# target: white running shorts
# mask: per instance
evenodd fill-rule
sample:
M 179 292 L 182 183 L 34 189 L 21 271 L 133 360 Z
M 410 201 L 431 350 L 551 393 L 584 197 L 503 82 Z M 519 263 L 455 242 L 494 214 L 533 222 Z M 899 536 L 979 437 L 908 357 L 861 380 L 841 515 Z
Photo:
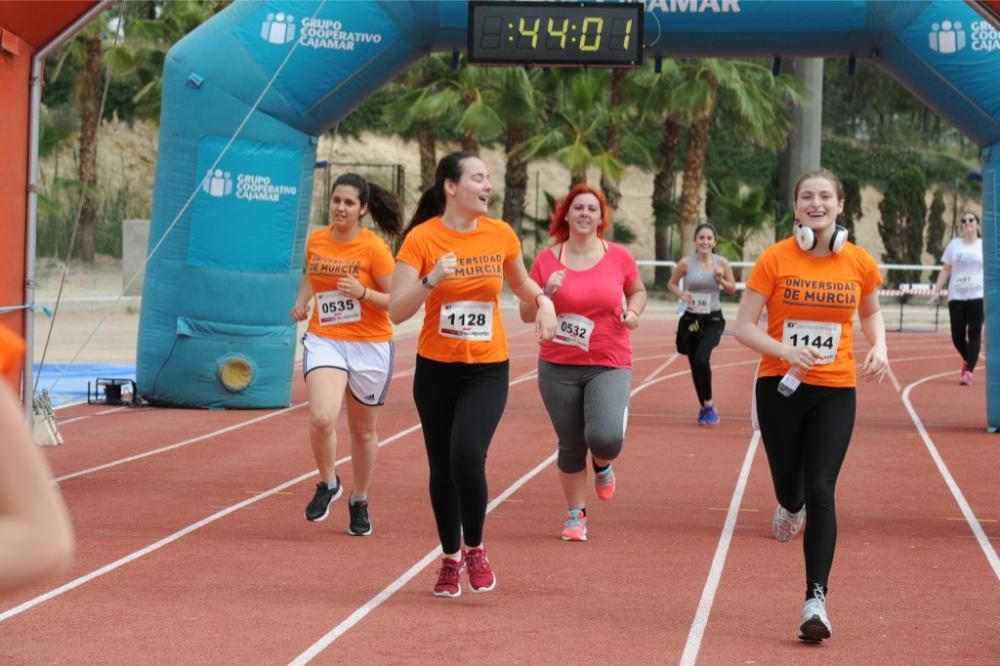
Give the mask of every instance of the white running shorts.
M 320 368 L 335 368 L 348 372 L 348 386 L 355 399 L 368 406 L 380 406 L 384 403 L 393 370 L 394 360 L 394 345 L 392 341 L 378 342 L 335 340 L 306 332 L 302 340 L 304 349 L 303 362 L 303 373 L 306 377 L 311 371 Z

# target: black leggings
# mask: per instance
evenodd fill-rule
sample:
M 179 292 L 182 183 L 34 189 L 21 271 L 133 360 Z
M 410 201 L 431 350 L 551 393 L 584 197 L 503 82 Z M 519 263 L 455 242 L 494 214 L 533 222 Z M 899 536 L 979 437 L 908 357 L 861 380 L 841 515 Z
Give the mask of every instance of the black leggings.
M 833 559 L 837 534 L 835 507 L 835 489 L 838 476 L 848 448 L 856 416 L 856 390 L 852 388 L 835 388 L 803 384 L 788 398 L 777 393 L 778 377 L 761 377 L 756 382 L 756 400 L 758 421 L 769 464 L 777 500 L 787 511 L 796 512 L 805 506 L 807 518 L 804 539 L 807 585 L 819 584 L 826 587 Z
M 720 319 L 707 319 L 703 319 L 702 330 L 695 345 L 687 353 L 690 369 L 698 400 L 701 406 L 712 400 L 712 373 L 710 363 L 711 354 L 715 347 L 719 345 L 725 326 L 725 320 Z
M 966 300 L 949 300 L 948 305 L 952 340 L 955 347 L 966 363 L 969 371 L 974 371 L 980 351 L 982 326 L 984 322 L 983 298 Z
M 488 493 L 485 471 L 487 451 L 506 404 L 508 392 L 509 362 L 474 364 L 437 362 L 417 355 L 412 395 L 421 421 L 430 470 L 430 496 L 441 544 L 445 553 L 456 553 L 460 551 L 463 531 L 466 544 L 476 547 L 482 543 Z

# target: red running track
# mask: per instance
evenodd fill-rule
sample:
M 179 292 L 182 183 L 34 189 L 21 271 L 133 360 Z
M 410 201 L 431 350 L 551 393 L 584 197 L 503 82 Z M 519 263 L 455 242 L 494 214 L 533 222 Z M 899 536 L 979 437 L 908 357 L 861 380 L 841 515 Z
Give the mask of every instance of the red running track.
M 58 412 L 65 445 L 46 450 L 75 522 L 79 548 L 70 572 L 0 601 L 0 662 L 7 664 L 92 663 L 427 663 L 445 660 L 461 663 L 816 664 L 994 664 L 1000 662 L 998 543 L 1000 439 L 984 432 L 985 396 L 981 375 L 973 387 L 958 387 L 957 356 L 944 334 L 889 334 L 894 382 L 860 385 L 857 428 L 838 489 L 840 536 L 828 597 L 834 638 L 817 647 L 795 640 L 804 585 L 801 540 L 781 545 L 768 536 L 774 500 L 762 449 L 748 419 L 755 356 L 727 336 L 713 358 L 715 392 L 723 422 L 714 429 L 696 426 L 697 405 L 685 360 L 672 354 L 674 320 L 647 319 L 635 336 L 634 392 L 625 452 L 616 466 L 618 490 L 613 502 L 589 501 L 590 542 L 566 543 L 559 539 L 564 508 L 554 466 L 554 438 L 533 378 L 537 348 L 526 326 L 510 321 L 512 391 L 487 464 L 492 502 L 485 536 L 499 579 L 495 592 L 452 600 L 432 598 L 437 543 L 427 493 L 427 466 L 410 392 L 415 336 L 397 341 L 397 374 L 379 424 L 382 442 L 371 499 L 373 537 L 348 537 L 345 500 L 337 501 L 325 523 L 309 524 L 301 516 L 315 480 L 308 443 L 304 388 L 298 381 L 292 409 L 270 412 L 122 409 L 80 406 Z M 350 454 L 342 421 L 340 456 Z M 350 489 L 350 464 L 337 469 Z

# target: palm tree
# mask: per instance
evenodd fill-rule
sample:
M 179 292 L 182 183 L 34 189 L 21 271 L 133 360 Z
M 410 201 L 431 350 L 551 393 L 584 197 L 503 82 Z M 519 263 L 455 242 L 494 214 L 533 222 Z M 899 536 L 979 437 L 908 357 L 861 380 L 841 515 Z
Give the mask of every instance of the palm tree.
M 587 180 L 587 170 L 591 167 L 599 168 L 602 174 L 617 182 L 624 172 L 624 164 L 608 151 L 604 140 L 609 114 L 607 73 L 593 70 L 543 73 L 542 82 L 552 87 L 551 103 L 543 130 L 527 139 L 522 145 L 524 159 L 548 156 L 554 158 L 570 171 L 572 186 Z
M 711 196 L 712 219 L 719 231 L 719 242 L 717 252 L 733 261 L 742 261 L 744 256 L 744 248 L 751 237 L 763 229 L 770 217 L 767 209 L 768 203 L 765 191 L 762 187 L 750 187 L 745 192 L 737 177 L 723 179 L 721 183 L 709 182 L 708 189 Z M 741 278 L 741 268 L 733 268 L 738 282 Z
M 396 132 L 406 139 L 413 139 L 417 141 L 420 160 L 420 190 L 425 190 L 433 185 L 436 166 L 436 138 L 435 123 L 441 116 L 442 111 L 434 106 L 433 99 L 429 100 L 431 86 L 447 66 L 439 55 L 430 55 L 419 60 L 392 83 L 390 87 L 397 99 L 385 107 L 383 117 L 389 130 Z
M 677 207 L 674 195 L 676 166 L 684 125 L 679 121 L 676 113 L 670 106 L 672 92 L 680 80 L 680 68 L 675 60 L 660 61 L 660 71 L 656 72 L 650 63 L 636 75 L 636 83 L 645 93 L 639 102 L 643 112 L 641 122 L 649 127 L 649 132 L 659 131 L 660 136 L 657 166 L 653 181 L 652 205 L 654 218 L 654 258 L 658 261 L 670 260 L 668 238 L 668 230 L 677 220 Z M 656 265 L 654 275 L 654 285 L 666 285 L 670 272 L 667 266 Z
M 720 106 L 724 106 L 725 126 L 727 131 L 764 146 L 779 148 L 786 142 L 790 125 L 789 104 L 802 102 L 801 86 L 793 78 L 786 75 L 775 77 L 767 67 L 757 62 L 746 60 L 697 59 L 682 61 L 681 68 L 686 80 L 675 89 L 672 99 L 681 116 L 689 122 L 682 186 L 679 222 L 683 254 L 693 249 L 693 231 L 698 219 L 701 186 L 704 179 L 705 161 L 712 128 Z
M 170 48 L 183 37 L 230 4 L 227 0 L 214 0 L 210 2 L 199 2 L 191 0 L 174 0 L 165 2 L 145 2 L 135 4 L 141 12 L 136 19 L 127 21 L 125 47 L 119 56 L 118 73 L 131 72 L 138 90 L 132 98 L 137 116 L 158 122 L 161 112 L 163 63 Z
M 424 94 L 416 102 L 414 113 L 450 127 L 457 127 L 461 134 L 462 150 L 478 154 L 483 140 L 489 140 L 497 137 L 504 131 L 504 124 L 497 112 L 488 102 L 485 90 L 489 85 L 491 76 L 489 68 L 471 67 L 466 65 L 463 58 L 457 69 L 444 64 L 444 55 L 431 56 L 432 61 L 436 60 L 436 66 L 431 68 L 435 78 L 427 83 Z
M 504 146 L 507 159 L 504 175 L 504 194 L 502 218 L 511 224 L 520 237 L 522 233 L 522 223 L 524 214 L 528 173 L 528 163 L 519 149 L 520 145 L 529 138 L 539 121 L 539 110 L 537 106 L 535 92 L 540 70 L 527 70 L 522 67 L 491 69 L 486 85 L 487 97 L 506 127 Z

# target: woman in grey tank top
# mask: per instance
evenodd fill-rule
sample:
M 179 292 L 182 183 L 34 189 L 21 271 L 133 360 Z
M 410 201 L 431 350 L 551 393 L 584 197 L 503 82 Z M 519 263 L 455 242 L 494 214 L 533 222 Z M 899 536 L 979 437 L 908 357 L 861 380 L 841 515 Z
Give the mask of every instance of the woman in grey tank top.
M 736 293 L 735 279 L 729 261 L 713 252 L 717 242 L 717 231 L 714 225 L 706 222 L 698 225 L 695 230 L 695 254 L 680 260 L 669 281 L 668 288 L 684 306 L 684 312 L 678 323 L 676 340 L 677 352 L 687 356 L 700 408 L 697 423 L 701 425 L 716 425 L 721 421 L 712 397 L 710 357 L 713 349 L 718 345 L 725 327 L 719 296 L 720 289 L 729 294 Z M 680 280 L 685 279 L 685 289 L 680 288 Z

